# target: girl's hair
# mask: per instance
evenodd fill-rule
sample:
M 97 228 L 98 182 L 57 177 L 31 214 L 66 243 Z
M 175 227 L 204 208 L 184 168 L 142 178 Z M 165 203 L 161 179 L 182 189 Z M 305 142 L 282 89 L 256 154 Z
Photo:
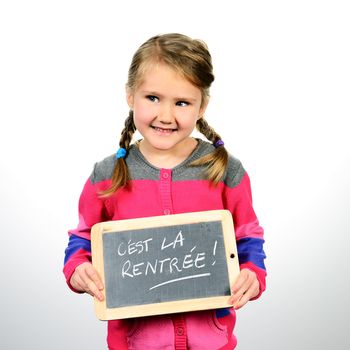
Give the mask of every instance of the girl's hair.
M 203 41 L 197 40 L 181 34 L 173 33 L 154 36 L 141 45 L 134 55 L 129 69 L 127 87 L 132 93 L 142 82 L 143 77 L 148 68 L 157 63 L 165 63 L 171 68 L 175 70 L 187 80 L 195 86 L 200 89 L 202 96 L 202 105 L 207 102 L 209 95 L 209 88 L 214 79 L 211 56 L 206 45 Z M 220 146 L 210 153 L 190 164 L 194 166 L 207 165 L 207 177 L 216 185 L 224 175 L 228 161 L 228 153 L 224 147 Z M 112 194 L 120 188 L 127 185 L 130 177 L 126 163 L 125 158 L 117 158 L 112 177 L 112 182 L 111 187 L 101 193 L 102 197 L 106 197 Z M 125 122 L 125 126 L 121 133 L 121 137 L 119 143 L 120 148 L 124 148 L 128 152 L 136 128 L 133 119 L 133 111 L 131 109 L 129 115 Z M 202 116 L 196 123 L 197 130 L 214 144 L 221 138 Z

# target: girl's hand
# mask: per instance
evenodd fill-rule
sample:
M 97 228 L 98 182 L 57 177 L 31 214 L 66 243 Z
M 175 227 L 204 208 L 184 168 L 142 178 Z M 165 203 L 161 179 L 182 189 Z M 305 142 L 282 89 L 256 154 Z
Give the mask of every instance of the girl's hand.
M 97 298 L 98 300 L 103 301 L 104 297 L 101 292 L 104 288 L 103 284 L 100 278 L 98 273 L 91 263 L 86 262 L 76 267 L 76 268 L 70 279 L 70 283 L 72 287 L 78 291 L 82 292 L 86 292 L 91 295 Z
M 232 286 L 232 291 L 233 295 L 229 298 L 229 303 L 232 304 L 235 309 L 238 309 L 242 307 L 251 299 L 258 295 L 260 290 L 259 283 L 256 274 L 252 271 L 248 269 L 242 269 L 236 281 Z

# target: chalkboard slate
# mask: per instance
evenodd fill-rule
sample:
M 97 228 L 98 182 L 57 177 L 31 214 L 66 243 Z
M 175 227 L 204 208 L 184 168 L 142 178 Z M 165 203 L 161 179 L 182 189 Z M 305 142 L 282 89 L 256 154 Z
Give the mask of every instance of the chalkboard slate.
M 227 301 L 230 295 L 230 286 L 239 272 L 238 262 L 231 215 L 228 211 L 219 210 L 196 213 L 182 214 L 148 218 L 116 221 L 98 224 L 93 227 L 92 244 L 93 264 L 100 273 L 105 285 L 105 299 L 102 303 L 95 299 L 97 316 L 101 319 L 123 318 L 222 307 L 228 307 Z

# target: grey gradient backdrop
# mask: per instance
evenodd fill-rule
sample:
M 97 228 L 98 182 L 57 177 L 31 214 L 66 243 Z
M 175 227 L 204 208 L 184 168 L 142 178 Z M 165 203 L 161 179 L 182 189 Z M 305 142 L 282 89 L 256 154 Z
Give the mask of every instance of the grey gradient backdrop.
M 349 349 L 349 240 L 350 144 L 349 140 L 350 94 L 349 6 L 347 1 L 182 1 L 133 1 L 128 4 L 115 1 L 12 1 L 0 2 L 0 77 L 1 151 L 0 192 L 1 248 L 0 349 L 105 349 L 105 324 L 95 318 L 91 297 L 72 294 L 66 287 L 61 271 L 68 230 L 77 224 L 77 202 L 82 187 L 95 162 L 115 151 L 123 121 L 128 111 L 124 98 L 124 85 L 131 56 L 140 44 L 155 33 L 180 32 L 206 40 L 212 53 L 216 77 L 211 91 L 212 97 L 206 118 L 222 135 L 229 150 L 242 161 L 251 176 L 255 208 L 266 233 L 268 288 L 262 298 L 239 311 L 236 332 L 239 342 L 238 349 L 311 349 Z

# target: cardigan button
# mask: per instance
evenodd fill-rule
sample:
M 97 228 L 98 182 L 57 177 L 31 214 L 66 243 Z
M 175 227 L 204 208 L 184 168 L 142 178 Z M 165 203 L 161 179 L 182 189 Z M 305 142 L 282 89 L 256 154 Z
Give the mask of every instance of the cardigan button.
M 169 175 L 168 173 L 163 173 L 163 175 L 162 175 L 164 179 L 166 179 L 170 176 Z
M 184 334 L 184 330 L 183 327 L 180 327 L 176 329 L 176 333 L 178 336 L 182 336 Z
M 164 215 L 169 215 L 170 214 L 170 210 L 168 209 L 166 209 L 163 211 Z

